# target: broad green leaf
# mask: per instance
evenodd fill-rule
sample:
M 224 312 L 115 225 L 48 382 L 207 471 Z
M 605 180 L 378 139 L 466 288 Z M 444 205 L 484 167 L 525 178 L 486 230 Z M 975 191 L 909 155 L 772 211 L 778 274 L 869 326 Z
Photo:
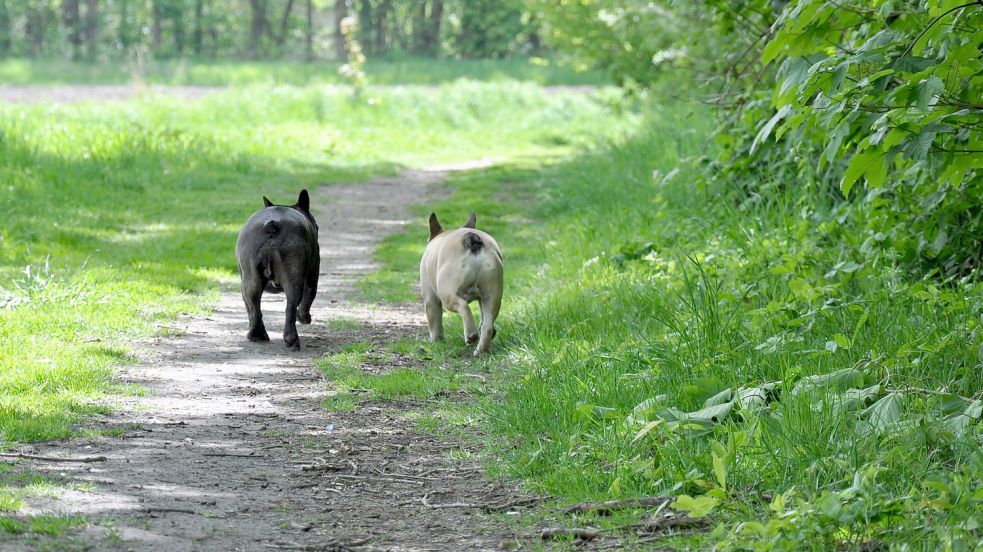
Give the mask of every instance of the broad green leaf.
M 830 373 L 810 376 L 803 378 L 797 382 L 791 393 L 792 395 L 796 395 L 802 392 L 810 389 L 829 388 L 836 390 L 844 390 L 852 388 L 860 388 L 863 384 L 864 376 L 858 369 L 851 368 L 835 371 Z
M 890 393 L 874 403 L 863 412 L 865 416 L 875 431 L 880 432 L 899 420 L 901 415 L 901 409 L 903 402 L 901 394 L 897 393 Z
M 945 92 L 945 85 L 939 77 L 931 74 L 929 77 L 920 81 L 916 88 L 917 96 L 917 105 L 920 109 L 924 109 L 928 107 L 932 99 L 937 95 Z
M 702 518 L 714 510 L 720 501 L 712 496 L 703 495 L 695 498 L 688 495 L 681 495 L 674 501 L 670 505 L 673 509 L 686 512 L 690 516 L 696 518 Z
M 756 150 L 757 146 L 766 140 L 775 126 L 779 122 L 791 113 L 793 108 L 789 105 L 784 105 L 766 122 L 753 141 L 750 151 L 753 154 Z
M 922 71 L 937 64 L 938 60 L 910 55 L 908 56 L 902 56 L 895 59 L 891 62 L 890 66 L 898 71 L 910 73 L 917 73 Z
M 711 406 L 686 414 L 686 420 L 704 420 L 718 423 L 724 420 L 731 410 L 734 404 L 734 400 L 726 403 Z
M 722 404 L 731 401 L 733 394 L 733 389 L 728 388 L 713 396 L 707 399 L 704 403 L 704 407 L 708 407 Z

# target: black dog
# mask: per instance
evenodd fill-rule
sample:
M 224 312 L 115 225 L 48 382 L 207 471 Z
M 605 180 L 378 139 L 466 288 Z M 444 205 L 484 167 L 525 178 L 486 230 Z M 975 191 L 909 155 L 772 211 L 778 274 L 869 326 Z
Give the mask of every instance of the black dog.
M 249 331 L 247 336 L 250 341 L 270 341 L 261 314 L 261 298 L 264 290 L 273 293 L 286 292 L 286 316 L 283 336 L 287 347 L 296 350 L 300 348 L 295 322 L 306 324 L 311 323 L 310 310 L 317 288 L 320 262 L 317 225 L 309 210 L 310 202 L 307 189 L 301 191 L 297 203 L 291 206 L 275 205 L 264 196 L 265 207 L 248 219 L 238 237 L 236 247 L 237 260 L 241 279 L 241 290 L 249 318 Z

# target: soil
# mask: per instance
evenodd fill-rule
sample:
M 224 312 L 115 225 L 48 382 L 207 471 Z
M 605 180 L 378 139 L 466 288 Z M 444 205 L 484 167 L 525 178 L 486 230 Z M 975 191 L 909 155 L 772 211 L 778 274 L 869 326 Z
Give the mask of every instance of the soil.
M 352 413 L 329 412 L 319 405 L 332 388 L 312 362 L 357 340 L 381 343 L 401 337 L 425 337 L 422 307 L 361 304 L 355 298 L 355 280 L 373 269 L 372 250 L 381 238 L 410 224 L 408 206 L 435 198 L 448 171 L 477 166 L 473 164 L 406 171 L 400 176 L 350 185 L 325 186 L 313 193 L 312 207 L 320 226 L 322 272 L 310 326 L 299 326 L 302 348 L 298 353 L 287 350 L 282 343 L 283 296 L 264 295 L 265 320 L 272 342 L 248 343 L 245 309 L 237 288 L 225 291 L 211 315 L 183 317 L 173 324 L 180 336 L 155 338 L 135 345 L 141 362 L 122 371 L 121 380 L 145 387 L 146 396 L 122 398 L 102 428 L 123 428 L 123 436 L 104 436 L 22 447 L 18 452 L 50 456 L 105 456 L 105 462 L 59 463 L 22 459 L 17 465 L 44 473 L 76 489 L 52 497 L 31 499 L 23 514 L 57 513 L 85 515 L 89 525 L 68 535 L 84 550 L 490 550 L 519 545 L 511 518 L 522 507 L 501 507 L 502 513 L 483 513 L 482 505 L 508 505 L 529 498 L 519 494 L 514 483 L 488 480 L 468 445 L 422 432 L 412 419 L 425 405 L 364 402 Z M 6 535 L 3 550 L 62 549 L 52 538 Z M 358 321 L 358 329 L 332 330 L 328 321 L 341 318 Z M 415 221 L 424 240 L 427 231 L 423 221 Z

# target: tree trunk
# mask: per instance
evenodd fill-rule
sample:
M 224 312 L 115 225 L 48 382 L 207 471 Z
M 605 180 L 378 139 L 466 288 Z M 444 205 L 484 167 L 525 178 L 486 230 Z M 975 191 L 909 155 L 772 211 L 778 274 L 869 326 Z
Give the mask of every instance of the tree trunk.
M 249 43 L 250 56 L 255 59 L 259 57 L 259 52 L 261 40 L 269 25 L 266 16 L 266 6 L 264 0 L 250 0 L 251 12 L 251 31 Z
M 307 0 L 306 5 L 306 25 L 305 48 L 305 57 L 307 61 L 312 61 L 314 58 L 314 53 L 313 42 L 314 30 L 313 15 L 314 11 L 313 6 L 313 0 Z
M 346 0 L 335 0 L 334 15 L 335 20 L 334 29 L 334 42 L 335 52 L 337 59 L 342 60 L 346 59 L 348 54 L 345 42 L 341 29 L 341 22 L 347 15 L 347 9 Z
M 154 0 L 152 3 L 152 47 L 156 55 L 160 51 L 162 43 L 161 21 L 162 17 L 161 11 L 160 0 Z
M 185 36 L 184 11 L 181 6 L 176 6 L 172 4 L 171 7 L 171 19 L 173 27 L 176 54 L 180 56 L 184 55 L 185 43 Z
M 31 50 L 32 55 L 36 56 L 42 54 L 44 49 L 48 20 L 48 14 L 45 6 L 34 6 L 28 8 L 26 19 L 26 33 Z
M 85 39 L 87 46 L 87 57 L 90 61 L 95 59 L 98 51 L 98 0 L 87 0 L 84 31 L 85 29 Z
M 11 33 L 11 20 L 6 0 L 0 0 L 0 54 L 8 54 L 12 46 Z
M 285 43 L 290 14 L 295 0 L 287 0 L 287 2 L 280 23 L 280 28 L 279 33 L 276 39 L 277 46 L 280 47 Z
M 117 31 L 117 39 L 119 43 L 123 48 L 124 51 L 127 51 L 130 45 L 128 13 L 128 2 L 120 2 L 119 23 Z
M 387 45 L 387 37 L 386 26 L 388 17 L 388 13 L 391 7 L 391 0 L 382 0 L 377 10 L 375 26 L 376 28 L 376 51 L 380 53 L 385 53 Z
M 68 32 L 67 37 L 72 49 L 72 59 L 78 60 L 81 56 L 81 33 L 79 0 L 65 0 L 62 6 L 63 10 L 63 24 Z
M 358 30 L 357 35 L 363 47 L 363 50 L 367 52 L 374 52 L 373 48 L 374 42 L 373 38 L 375 32 L 374 28 L 373 7 L 370 0 L 361 0 L 358 18 Z
M 193 39 L 193 48 L 195 55 L 199 56 L 202 54 L 203 42 L 203 22 L 204 0 L 196 0 L 195 5 Z
M 426 36 L 425 49 L 426 53 L 433 55 L 437 54 L 439 50 L 439 44 L 440 32 L 443 15 L 443 0 L 432 0 L 432 4 L 430 14 L 430 24 Z

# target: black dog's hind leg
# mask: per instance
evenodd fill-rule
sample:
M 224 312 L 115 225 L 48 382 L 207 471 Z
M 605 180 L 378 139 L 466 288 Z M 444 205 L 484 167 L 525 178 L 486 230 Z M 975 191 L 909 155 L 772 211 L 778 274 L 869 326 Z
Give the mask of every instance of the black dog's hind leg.
M 283 338 L 286 345 L 289 349 L 296 350 L 300 350 L 299 338 L 296 327 L 298 312 L 298 307 L 302 299 L 304 294 L 303 290 L 305 283 L 295 278 L 285 277 L 281 280 L 286 298 L 286 305 L 285 320 Z
M 310 309 L 315 298 L 316 294 L 319 275 L 319 259 L 313 263 L 313 268 L 308 270 L 308 277 L 304 285 L 304 292 L 298 308 L 298 321 L 302 324 L 310 324 L 311 320 Z
M 270 339 L 263 323 L 261 308 L 261 299 L 265 283 L 256 278 L 243 278 L 241 289 L 248 315 L 249 321 L 249 330 L 246 337 L 251 341 L 255 342 L 264 341 L 269 341 Z

